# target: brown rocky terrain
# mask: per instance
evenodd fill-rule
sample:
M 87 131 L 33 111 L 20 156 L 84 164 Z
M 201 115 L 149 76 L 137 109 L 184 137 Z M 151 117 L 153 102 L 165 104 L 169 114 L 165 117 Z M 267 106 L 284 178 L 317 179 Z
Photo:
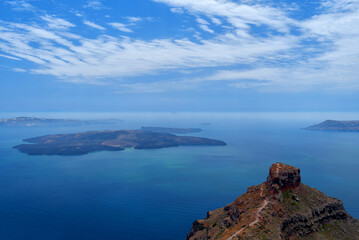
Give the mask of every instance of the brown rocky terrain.
M 359 221 L 350 216 L 345 210 L 341 201 L 337 199 L 327 196 L 321 192 L 302 183 L 301 182 L 300 169 L 280 163 L 275 163 L 270 168 L 269 175 L 266 181 L 260 185 L 249 187 L 246 193 L 239 197 L 232 203 L 224 207 L 207 213 L 206 219 L 195 221 L 190 232 L 187 236 L 187 240 L 225 239 L 229 240 L 248 239 L 259 240 L 263 239 L 274 240 L 289 239 L 287 240 L 306 239 L 310 240 L 328 239 L 337 240 L 342 239 L 355 240 L 359 240 Z

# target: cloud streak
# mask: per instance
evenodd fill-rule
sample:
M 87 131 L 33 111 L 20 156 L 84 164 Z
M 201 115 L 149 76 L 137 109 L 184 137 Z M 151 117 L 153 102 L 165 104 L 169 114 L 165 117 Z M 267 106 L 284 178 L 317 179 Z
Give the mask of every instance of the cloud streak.
M 129 28 L 128 28 L 126 24 L 125 24 L 114 22 L 108 24 L 110 25 L 116 29 L 118 29 L 120 31 L 127 32 L 129 33 L 134 32 Z
M 100 10 L 105 8 L 105 7 L 102 3 L 102 1 L 98 0 L 91 0 L 89 1 L 88 1 L 86 5 L 82 6 L 85 8 L 89 8 L 95 10 Z
M 120 81 L 119 86 L 129 89 L 133 92 L 151 92 L 180 89 L 192 89 L 208 82 L 221 82 L 228 87 L 249 88 L 260 88 L 273 91 L 306 90 L 311 88 L 332 89 L 359 89 L 356 78 L 359 74 L 359 48 L 357 43 L 359 39 L 359 1 L 340 0 L 324 2 L 316 15 L 300 20 L 290 17 L 292 12 L 301 9 L 265 4 L 260 2 L 244 3 L 214 0 L 193 1 L 189 0 L 155 0 L 155 2 L 165 4 L 176 14 L 188 14 L 194 17 L 194 22 L 203 32 L 207 32 L 207 38 L 192 40 L 186 37 L 168 38 L 153 38 L 149 40 L 113 35 L 106 28 L 86 19 L 84 24 L 101 32 L 89 37 L 73 31 L 76 25 L 67 20 L 50 15 L 41 16 L 43 23 L 32 23 L 24 24 L 0 21 L 0 57 L 16 60 L 24 60 L 34 63 L 37 67 L 26 70 L 32 73 L 53 75 L 66 81 L 79 82 L 94 84 Z M 160 74 L 183 70 L 194 71 L 200 69 L 208 69 L 202 76 L 188 77 L 180 81 L 162 80 Z M 127 24 L 112 21 L 105 24 L 125 33 L 134 33 L 130 27 L 142 21 L 141 17 L 127 17 Z M 158 75 L 159 80 L 150 82 L 133 82 L 125 78 L 145 75 Z M 87 7 L 96 8 L 98 1 L 89 1 Z
M 29 3 L 27 2 L 29 1 L 23 0 L 14 0 L 10 1 L 7 1 L 5 2 L 12 6 L 13 9 L 17 11 L 33 11 L 35 8 Z
M 54 29 L 66 30 L 67 29 L 71 27 L 74 27 L 75 25 L 63 19 L 58 18 L 48 15 L 44 16 L 43 16 L 40 18 L 47 22 L 49 28 Z
M 86 20 L 82 23 L 84 23 L 86 25 L 99 30 L 105 30 L 105 28 L 93 22 Z
M 18 58 L 15 57 L 2 54 L 0 54 L 0 57 L 2 57 L 14 60 L 20 61 L 22 59 Z

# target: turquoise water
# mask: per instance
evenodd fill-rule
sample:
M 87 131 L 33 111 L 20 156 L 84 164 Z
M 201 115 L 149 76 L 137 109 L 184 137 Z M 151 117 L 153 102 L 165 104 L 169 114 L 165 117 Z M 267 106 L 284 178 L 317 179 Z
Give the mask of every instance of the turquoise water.
M 84 239 L 88 240 L 111 239 L 184 239 L 195 219 L 205 218 L 207 211 L 224 206 L 246 191 L 247 187 L 261 183 L 267 178 L 269 166 L 273 163 L 279 161 L 301 168 L 303 182 L 319 189 L 328 195 L 341 199 L 347 211 L 355 217 L 359 218 L 359 209 L 357 205 L 359 201 L 359 133 L 327 132 L 304 131 L 300 128 L 328 119 L 359 119 L 359 113 L 158 113 L 32 113 L 31 116 L 36 116 L 89 119 L 114 117 L 124 119 L 119 125 L 106 126 L 14 128 L 0 128 L 0 181 L 1 185 L 0 204 L 0 239 L 13 240 L 22 239 L 51 240 L 66 239 Z M 194 127 L 201 127 L 203 132 L 192 134 L 226 141 L 228 146 L 221 147 L 185 147 L 145 150 L 128 150 L 120 152 L 99 152 L 81 156 L 28 156 L 10 148 L 24 138 L 54 133 L 65 133 L 92 130 L 119 129 L 136 129 L 142 126 Z M 20 114 L 1 113 L 0 117 L 31 115 L 27 113 Z M 212 125 L 200 125 L 209 121 Z

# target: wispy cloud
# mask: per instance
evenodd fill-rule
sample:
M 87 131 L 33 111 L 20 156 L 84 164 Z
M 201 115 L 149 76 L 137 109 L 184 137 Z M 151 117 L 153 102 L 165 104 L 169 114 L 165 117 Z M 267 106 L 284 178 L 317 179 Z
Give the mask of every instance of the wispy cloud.
M 185 12 L 180 8 L 171 8 L 170 11 L 174 13 L 180 13 L 181 14 Z
M 222 21 L 220 19 L 213 17 L 212 16 L 211 20 L 214 24 L 219 25 L 223 24 L 222 23 Z
M 198 18 L 196 20 L 199 24 L 199 26 L 203 31 L 211 33 L 213 33 L 215 32 L 211 29 L 210 29 L 208 25 L 209 25 L 211 24 L 207 21 L 201 18 L 196 17 Z
M 204 31 L 211 33 L 214 33 L 214 31 L 207 26 L 209 25 L 200 25 L 200 28 Z
M 143 18 L 139 17 L 127 16 L 129 17 L 125 17 L 129 22 L 134 23 L 140 22 L 143 21 Z
M 215 16 L 225 18 L 232 25 L 241 29 L 246 29 L 250 28 L 250 24 L 263 24 L 282 32 L 287 32 L 289 29 L 287 24 L 295 24 L 296 21 L 288 17 L 284 9 L 270 7 L 270 5 L 261 5 L 254 1 L 252 3 L 240 4 L 230 1 L 208 0 L 197 1 L 187 0 L 153 0 L 157 2 L 165 3 L 173 7 L 181 9 L 185 9 L 194 14 L 203 14 L 209 17 L 213 17 Z
M 196 19 L 199 24 L 204 25 L 210 25 L 208 24 L 210 23 L 205 20 L 201 18 L 198 18 Z
M 12 6 L 13 9 L 19 11 L 33 11 L 35 8 L 26 0 L 14 0 L 10 1 L 7 1 L 5 2 Z
M 33 72 L 45 74 L 50 74 L 61 77 L 76 77 L 83 76 L 96 78 L 132 76 L 144 74 L 150 74 L 165 70 L 216 66 L 224 66 L 229 64 L 254 62 L 258 58 L 273 59 L 273 54 L 291 48 L 295 43 L 295 39 L 286 37 L 276 37 L 269 39 L 259 39 L 248 41 L 240 39 L 233 35 L 225 36 L 200 43 L 195 43 L 185 39 L 159 39 L 148 41 L 113 37 L 104 35 L 96 39 L 89 39 L 76 35 L 76 41 L 80 41 L 80 45 L 72 42 L 74 36 L 57 33 L 27 25 L 11 24 L 1 33 L 0 38 L 4 41 L 0 46 L 2 50 L 17 57 L 29 60 L 41 65 L 41 69 L 34 69 Z M 30 43 L 34 41 L 42 44 L 35 48 Z
M 160 81 L 148 83 L 139 83 L 121 84 L 119 85 L 119 89 L 115 92 L 120 94 L 123 93 L 157 93 L 164 92 L 172 90 L 187 90 L 196 88 L 198 85 L 188 80 L 182 80 L 180 81 Z
M 66 29 L 70 27 L 74 27 L 75 25 L 63 19 L 57 18 L 53 16 L 47 15 L 46 16 L 42 16 L 41 18 L 48 23 L 48 27 L 54 29 Z
M 25 69 L 17 68 L 15 68 L 11 69 L 16 72 L 26 72 L 26 70 Z
M 17 23 L 0 21 L 0 43 L 1 57 L 17 60 L 25 60 L 34 63 L 39 67 L 25 70 L 34 73 L 52 75 L 71 82 L 98 84 L 134 76 L 153 75 L 184 70 L 191 72 L 200 69 L 207 69 L 201 77 L 197 75 L 180 80 L 164 80 L 160 75 L 158 81 L 146 82 L 131 81 L 117 82 L 118 86 L 131 92 L 155 92 L 178 89 L 191 89 L 207 83 L 221 82 L 223 86 L 243 88 L 258 88 L 275 91 L 302 90 L 311 88 L 332 89 L 358 89 L 359 61 L 359 1 L 347 0 L 324 1 L 316 15 L 305 19 L 295 19 L 289 12 L 301 10 L 292 6 L 269 4 L 265 5 L 260 1 L 247 1 L 240 3 L 230 1 L 208 0 L 199 1 L 185 0 L 154 0 L 167 5 L 175 14 L 190 14 L 194 20 L 192 30 L 200 28 L 204 31 L 214 34 L 204 34 L 205 38 L 200 38 L 195 41 L 185 37 L 141 39 L 115 35 L 111 36 L 103 26 L 87 20 L 82 23 L 102 32 L 93 30 L 96 35 L 91 38 L 72 32 L 73 22 L 47 14 L 42 17 L 42 23 Z M 104 23 L 124 32 L 132 32 L 131 27 L 146 19 L 139 17 L 122 17 L 123 23 L 117 22 Z
M 132 31 L 132 30 L 128 28 L 126 24 L 114 22 L 112 23 L 110 23 L 108 24 L 115 28 L 121 31 L 131 33 Z
M 2 57 L 14 60 L 20 61 L 22 59 L 15 57 L 11 56 L 2 54 L 0 54 L 0 57 Z
M 136 26 L 138 23 L 146 21 L 151 21 L 154 19 L 151 17 L 140 17 L 129 16 L 125 17 L 122 17 L 128 22 L 126 23 L 112 22 L 108 24 L 120 31 L 130 33 L 134 31 L 130 28 Z
M 102 2 L 103 1 L 97 0 L 91 0 L 87 2 L 88 3 L 83 6 L 85 8 L 89 8 L 95 10 L 100 10 L 105 8 L 105 7 Z
M 100 30 L 105 30 L 105 28 L 93 22 L 87 20 L 86 19 L 83 23 L 93 28 Z

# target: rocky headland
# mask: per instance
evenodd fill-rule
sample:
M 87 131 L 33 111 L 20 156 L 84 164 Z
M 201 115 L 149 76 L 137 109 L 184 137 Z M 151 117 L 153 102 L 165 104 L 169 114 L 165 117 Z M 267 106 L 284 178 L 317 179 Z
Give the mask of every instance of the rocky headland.
M 201 145 L 214 146 L 223 146 L 227 144 L 222 141 L 205 138 L 188 136 L 177 136 L 172 134 L 152 132 L 136 130 L 118 130 L 114 131 L 95 131 L 70 134 L 62 134 L 50 135 L 25 139 L 24 141 L 31 144 L 22 144 L 13 147 L 20 151 L 32 155 L 80 155 L 92 152 L 105 150 L 112 151 L 120 151 L 126 148 L 145 149 L 164 148 L 182 146 L 197 146 Z
M 220 239 L 232 240 L 247 239 L 260 240 L 264 239 L 273 240 L 294 240 L 298 239 L 315 240 L 325 239 L 329 240 L 359 240 L 359 221 L 350 216 L 345 210 L 341 201 L 337 199 L 327 196 L 321 192 L 302 183 L 301 180 L 300 169 L 281 163 L 275 163 L 270 168 L 269 175 L 266 181 L 260 185 L 249 187 L 246 193 L 239 197 L 232 203 L 224 207 L 207 213 L 206 219 L 195 221 L 190 232 L 187 236 L 187 240 L 195 240 Z
M 344 121 L 328 120 L 324 121 L 324 122 L 305 128 L 305 130 L 314 130 L 333 131 L 359 131 L 359 121 Z

